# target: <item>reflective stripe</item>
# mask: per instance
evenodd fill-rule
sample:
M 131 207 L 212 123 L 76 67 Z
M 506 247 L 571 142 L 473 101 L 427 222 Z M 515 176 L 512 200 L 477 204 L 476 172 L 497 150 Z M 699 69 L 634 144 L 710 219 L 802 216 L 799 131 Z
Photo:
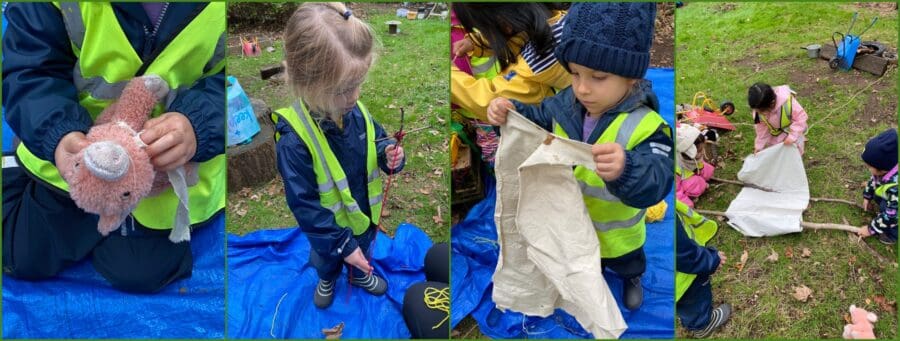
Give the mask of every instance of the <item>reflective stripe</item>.
M 599 187 L 588 185 L 587 183 L 580 180 L 576 179 L 578 182 L 584 196 L 590 197 L 605 201 L 614 202 L 620 202 L 621 200 L 610 192 L 606 187 Z
M 616 138 L 616 143 L 620 144 L 625 150 L 632 135 L 640 123 L 647 114 L 651 112 L 651 109 L 645 106 L 641 106 L 633 112 L 627 115 L 626 119 L 619 128 Z
M 496 57 L 495 56 L 491 56 L 483 63 L 476 65 L 472 65 L 472 69 L 473 73 L 478 74 L 484 73 L 491 70 L 495 65 L 496 61 Z
M 299 107 L 299 102 L 295 102 L 293 105 L 294 109 L 304 126 L 310 134 L 314 146 L 319 158 L 323 163 L 327 163 L 324 153 L 314 132 L 313 128 L 307 118 L 305 112 Z M 323 164 L 323 169 L 325 173 L 326 182 L 319 185 L 320 194 L 331 190 L 335 186 L 335 182 L 332 176 L 329 168 L 327 164 Z M 343 187 L 347 187 L 346 181 Z M 339 200 L 338 205 L 343 204 Z M 336 209 L 331 211 L 336 212 Z
M 69 39 L 75 47 L 81 50 L 85 35 L 86 30 L 85 29 L 82 14 L 78 2 L 61 2 L 60 6 Z
M 3 169 L 8 168 L 15 168 L 19 166 L 14 156 L 3 156 L 2 159 L 2 167 Z
M 635 216 L 627 220 L 623 221 L 619 221 L 601 222 L 593 221 L 594 228 L 600 232 L 607 232 L 611 230 L 616 229 L 628 228 L 632 227 L 641 221 L 646 213 L 646 209 L 641 209 Z
M 209 72 L 225 58 L 226 52 L 226 37 L 224 32 L 219 38 L 213 54 L 211 58 L 204 67 L 204 74 Z
M 373 171 L 369 174 L 368 181 L 369 182 L 371 182 L 375 180 L 380 176 L 380 172 L 378 168 L 379 167 L 374 167 Z
M 97 76 L 86 79 L 83 77 L 79 60 L 76 64 L 73 70 L 73 80 L 77 90 L 81 93 L 87 92 L 92 97 L 99 100 L 114 100 L 118 99 L 130 80 L 125 80 L 113 83 L 109 83 L 101 76 Z M 161 101 L 167 109 L 180 94 L 188 90 L 193 84 L 176 89 L 171 89 L 167 94 L 165 99 Z
M 381 203 L 384 195 L 380 194 L 375 197 L 370 197 L 369 199 L 369 203 L 370 207 Z
M 329 207 L 327 207 L 328 210 L 335 214 L 343 207 L 343 203 L 340 201 L 337 202 L 337 203 Z

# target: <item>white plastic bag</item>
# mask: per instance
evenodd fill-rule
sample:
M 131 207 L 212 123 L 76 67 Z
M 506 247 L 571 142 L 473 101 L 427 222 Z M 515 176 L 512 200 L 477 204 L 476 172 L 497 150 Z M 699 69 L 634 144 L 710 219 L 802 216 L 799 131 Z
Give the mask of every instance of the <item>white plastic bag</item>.
M 550 316 L 557 307 L 565 310 L 596 338 L 606 339 L 618 337 L 628 328 L 602 274 L 599 242 L 583 201 L 581 191 L 572 171 L 574 165 L 594 166 L 590 145 L 554 136 L 518 114 L 511 113 L 501 131 L 502 135 L 496 159 L 497 199 L 495 217 L 500 245 L 500 256 L 493 278 L 493 299 L 499 309 L 508 309 L 532 316 Z
M 228 129 L 226 138 L 227 146 L 249 143 L 254 136 L 260 132 L 260 127 L 255 115 L 249 98 L 235 77 L 229 75 L 227 79 L 230 84 L 227 88 Z
M 746 236 L 759 237 L 799 232 L 803 229 L 800 225 L 803 211 L 807 208 L 809 201 L 809 187 L 802 158 L 797 147 L 778 144 L 761 151 L 755 155 L 749 155 L 745 160 L 742 168 L 738 174 L 738 179 L 747 184 L 729 206 L 726 212 L 728 224 Z

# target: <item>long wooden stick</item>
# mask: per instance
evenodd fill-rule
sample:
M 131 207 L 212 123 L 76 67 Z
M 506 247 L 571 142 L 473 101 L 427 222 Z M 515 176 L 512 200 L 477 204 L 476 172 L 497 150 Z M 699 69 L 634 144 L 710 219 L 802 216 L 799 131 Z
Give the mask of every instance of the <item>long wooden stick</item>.
M 857 207 L 863 209 L 862 204 L 848 200 L 843 199 L 829 198 L 811 197 L 810 200 L 817 202 L 824 202 L 841 203 L 846 204 Z M 746 184 L 740 181 L 731 180 L 713 177 L 709 180 L 713 181 L 741 186 L 745 186 Z
M 805 228 L 818 230 L 822 229 L 839 230 L 850 232 L 855 232 L 860 228 L 850 225 L 843 224 L 825 223 L 801 222 L 801 226 Z M 710 215 L 721 216 L 725 216 L 725 212 L 697 209 L 695 209 L 695 211 L 701 214 Z

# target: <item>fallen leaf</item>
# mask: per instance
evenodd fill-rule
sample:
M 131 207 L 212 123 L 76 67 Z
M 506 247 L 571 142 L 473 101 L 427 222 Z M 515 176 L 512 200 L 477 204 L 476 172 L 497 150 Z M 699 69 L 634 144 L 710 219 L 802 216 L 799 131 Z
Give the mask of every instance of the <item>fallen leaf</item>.
M 382 213 L 381 213 L 383 217 L 389 217 L 391 216 L 391 212 L 388 208 L 383 206 L 382 211 Z
M 791 246 L 787 246 L 784 254 L 786 258 L 793 258 L 794 254 Z
M 427 195 L 431 194 L 431 191 L 428 189 L 423 187 L 419 189 L 416 191 L 422 194 Z
M 236 214 L 240 217 L 244 217 L 247 213 L 247 210 L 243 208 L 236 210 Z
M 179 288 L 179 293 L 182 294 L 186 294 L 188 290 L 187 289 L 186 287 L 183 287 Z
M 744 250 L 740 258 L 740 262 L 735 265 L 740 273 L 743 269 L 747 260 L 748 260 L 749 256 L 747 250 Z
M 322 329 L 322 333 L 324 334 L 326 339 L 340 339 L 342 335 L 342 332 L 344 328 L 344 324 L 345 323 L 341 322 L 339 324 L 334 327 L 327 329 Z
M 796 299 L 800 301 L 805 302 L 806 302 L 811 295 L 812 294 L 812 290 L 806 286 L 804 285 L 799 286 L 801 287 L 793 287 L 794 291 L 795 292 L 791 295 Z
M 779 256 L 777 252 L 773 250 L 772 249 L 772 253 L 767 257 L 766 258 L 767 261 L 772 262 L 777 262 L 779 258 Z
M 435 224 L 436 224 L 440 225 L 444 223 L 444 222 L 441 216 L 440 215 L 436 215 L 432 217 L 432 218 Z
M 878 295 L 874 296 L 874 300 L 879 306 L 883 311 L 893 314 L 896 312 L 896 301 L 888 301 L 886 297 Z
M 258 201 L 259 200 L 259 196 L 258 194 L 254 194 L 250 196 L 250 200 L 254 201 Z
M 808 248 L 803 248 L 802 251 L 801 257 L 805 258 L 809 258 L 811 255 L 811 250 Z

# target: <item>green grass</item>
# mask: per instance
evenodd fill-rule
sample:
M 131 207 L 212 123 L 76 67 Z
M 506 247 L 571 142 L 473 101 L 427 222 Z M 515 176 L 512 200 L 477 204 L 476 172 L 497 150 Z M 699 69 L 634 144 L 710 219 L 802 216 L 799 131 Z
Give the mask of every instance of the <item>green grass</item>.
M 869 138 L 888 128 L 897 126 L 897 68 L 892 66 L 882 79 L 861 71 L 832 72 L 823 59 L 807 59 L 803 45 L 830 42 L 830 32 L 846 30 L 853 12 L 860 11 L 856 33 L 875 16 L 879 17 L 877 24 L 862 36 L 863 40 L 879 40 L 897 50 L 897 19 L 895 11 L 879 11 L 850 4 L 830 3 L 690 3 L 676 13 L 676 103 L 689 103 L 695 91 L 703 91 L 717 100 L 732 99 L 738 108 L 730 120 L 738 126 L 737 131 L 725 134 L 718 153 L 725 158 L 715 177 L 735 179 L 744 156 L 752 152 L 755 133 L 746 99 L 747 87 L 760 80 L 773 85 L 788 84 L 799 93 L 798 99 L 808 113 L 810 127 L 804 160 L 812 197 L 830 197 L 862 202 L 861 193 L 869 173 L 859 157 L 862 147 Z M 873 238 L 861 241 L 845 232 L 808 230 L 797 234 L 763 238 L 746 238 L 721 222 L 719 235 L 711 242 L 728 255 L 728 263 L 713 276 L 713 295 L 716 302 L 730 302 L 737 310 L 725 329 L 712 336 L 724 338 L 840 338 L 849 305 L 853 304 L 877 313 L 876 334 L 879 338 L 895 338 L 897 334 L 896 294 L 897 290 L 897 248 L 883 246 Z M 804 221 L 864 225 L 873 217 L 845 204 L 812 203 L 804 215 Z M 724 211 L 740 189 L 735 186 L 711 183 L 710 189 L 695 204 L 702 209 Z M 802 284 L 813 290 L 807 303 L 792 298 L 793 288 Z M 741 271 L 735 266 L 745 250 L 750 258 Z M 769 262 L 764 259 L 773 252 L 779 253 L 779 261 Z M 800 257 L 804 247 L 812 251 L 810 257 Z M 872 251 L 891 261 L 880 262 Z M 885 297 L 888 304 L 877 303 Z
M 406 110 L 405 129 L 428 128 L 406 136 L 403 144 L 407 159 L 404 171 L 394 176 L 387 207 L 390 212 L 383 225 L 391 231 L 400 223 L 406 221 L 419 226 L 435 241 L 449 241 L 449 166 L 447 145 L 449 110 L 448 96 L 449 44 L 449 20 L 435 19 L 411 21 L 403 20 L 400 35 L 388 35 L 385 22 L 394 19 L 393 13 L 375 6 L 360 5 L 361 9 L 357 11 L 375 30 L 381 43 L 376 64 L 371 69 L 361 92 L 361 100 L 390 135 L 399 128 L 400 106 Z M 260 229 L 295 226 L 297 224 L 285 203 L 283 186 L 279 178 L 267 184 L 229 194 L 227 229 L 230 233 L 243 234 Z M 279 40 L 274 44 L 276 51 L 257 58 L 244 58 L 232 55 L 228 62 L 228 73 L 237 77 L 250 96 L 261 99 L 274 109 L 288 106 L 293 101 L 282 81 L 264 81 L 259 78 L 259 68 L 280 63 L 283 43 Z

